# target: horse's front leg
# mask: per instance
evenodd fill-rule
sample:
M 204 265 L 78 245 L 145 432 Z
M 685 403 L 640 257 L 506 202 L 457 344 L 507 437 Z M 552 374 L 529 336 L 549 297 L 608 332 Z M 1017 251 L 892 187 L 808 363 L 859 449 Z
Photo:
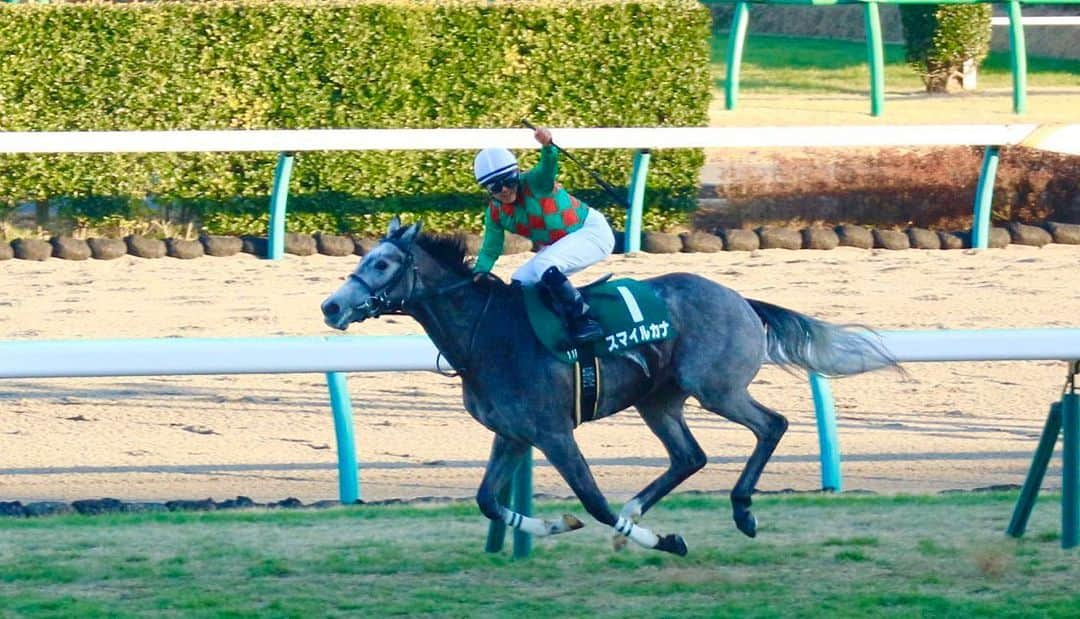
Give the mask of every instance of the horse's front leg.
M 616 517 L 597 485 L 585 460 L 571 434 L 546 435 L 540 439 L 537 446 L 542 450 L 547 458 L 563 477 L 590 514 L 600 522 L 612 527 L 618 532 L 643 547 L 660 550 L 683 556 L 687 555 L 687 548 L 682 537 L 676 534 L 658 536 L 649 529 L 634 523 L 632 519 L 625 517 Z
M 558 520 L 550 521 L 523 515 L 512 510 L 500 503 L 498 498 L 503 490 L 510 482 L 516 469 L 527 449 L 531 448 L 530 444 L 511 440 L 496 434 L 483 480 L 476 497 L 479 508 L 485 516 L 494 521 L 501 521 L 511 527 L 536 536 L 547 536 L 583 528 L 583 523 L 572 515 L 565 514 Z

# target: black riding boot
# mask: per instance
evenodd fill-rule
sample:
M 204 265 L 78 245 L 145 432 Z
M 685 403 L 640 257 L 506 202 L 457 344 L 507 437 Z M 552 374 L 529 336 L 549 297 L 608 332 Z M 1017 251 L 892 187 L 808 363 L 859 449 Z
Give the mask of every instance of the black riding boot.
M 541 282 L 549 292 L 556 310 L 562 316 L 568 327 L 575 344 L 582 345 L 603 338 L 604 334 L 601 325 L 587 314 L 589 308 L 580 293 L 557 267 L 551 267 L 542 274 Z

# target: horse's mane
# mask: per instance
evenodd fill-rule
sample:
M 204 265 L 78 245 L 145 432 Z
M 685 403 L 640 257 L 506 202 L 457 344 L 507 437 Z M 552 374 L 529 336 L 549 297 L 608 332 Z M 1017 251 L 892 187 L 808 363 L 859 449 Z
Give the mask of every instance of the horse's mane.
M 432 236 L 424 234 L 420 234 L 415 241 L 422 249 L 444 267 L 455 274 L 467 277 L 472 275 L 472 268 L 467 259 L 464 241 L 460 236 Z

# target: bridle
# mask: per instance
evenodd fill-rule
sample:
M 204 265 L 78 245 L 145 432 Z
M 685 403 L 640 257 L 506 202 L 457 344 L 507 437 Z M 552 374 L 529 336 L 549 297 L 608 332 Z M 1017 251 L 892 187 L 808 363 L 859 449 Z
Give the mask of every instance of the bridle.
M 369 291 L 370 295 L 364 303 L 358 306 L 368 312 L 368 317 L 375 318 L 385 314 L 404 314 L 404 304 L 410 300 L 418 278 L 418 274 L 413 255 L 406 246 L 396 239 L 383 239 L 383 241 L 393 244 L 405 257 L 403 265 L 378 292 L 359 275 L 355 272 L 349 274 L 348 278 L 361 284 Z M 389 292 L 397 287 L 408 273 L 412 273 L 410 284 L 409 293 L 396 301 L 389 298 Z
M 402 265 L 386 284 L 381 287 L 378 292 L 359 275 L 355 272 L 349 274 L 348 278 L 364 286 L 370 293 L 368 299 L 357 307 L 365 309 L 370 319 L 385 315 L 406 315 L 405 307 L 410 304 L 422 307 L 427 300 L 472 284 L 472 279 L 467 279 L 430 290 L 422 290 L 420 294 L 415 294 L 419 273 L 413 255 L 409 247 L 398 239 L 386 238 L 382 241 L 394 245 L 405 257 Z M 467 366 L 479 327 L 487 310 L 491 303 L 493 290 L 489 287 L 485 304 L 472 329 L 468 345 L 465 352 Z M 395 289 L 405 278 L 406 274 L 411 274 L 408 293 L 395 300 L 390 299 L 389 292 Z M 466 368 L 462 368 L 455 372 L 436 371 L 447 376 L 454 377 L 466 372 Z M 435 367 L 439 367 L 437 358 Z

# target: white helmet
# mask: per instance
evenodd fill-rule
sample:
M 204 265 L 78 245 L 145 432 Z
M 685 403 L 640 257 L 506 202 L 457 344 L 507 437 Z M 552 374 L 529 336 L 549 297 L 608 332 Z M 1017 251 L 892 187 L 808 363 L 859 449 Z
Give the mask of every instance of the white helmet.
M 477 154 L 474 161 L 474 174 L 478 183 L 485 186 L 492 181 L 512 173 L 516 174 L 518 170 L 517 160 L 512 152 L 504 148 L 487 148 Z

